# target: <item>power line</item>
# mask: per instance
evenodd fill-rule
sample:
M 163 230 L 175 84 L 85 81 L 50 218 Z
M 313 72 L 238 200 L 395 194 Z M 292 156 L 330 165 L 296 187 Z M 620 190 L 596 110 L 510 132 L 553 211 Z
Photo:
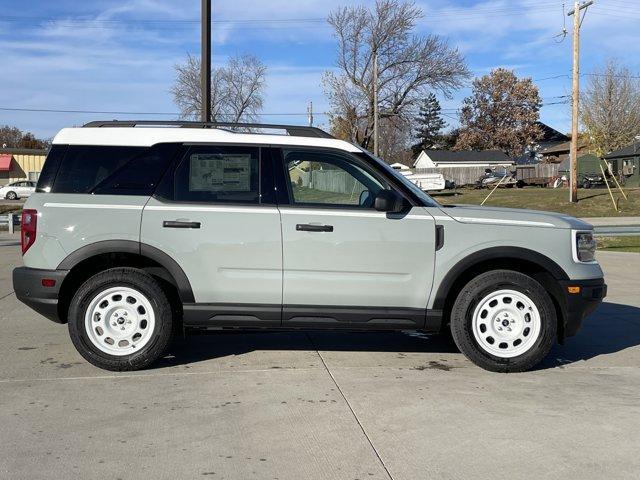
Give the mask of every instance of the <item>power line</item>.
M 163 116 L 181 117 L 181 113 L 177 112 L 123 111 L 76 109 L 29 108 L 23 107 L 0 107 L 0 111 L 6 111 L 30 113 L 63 113 L 86 114 L 119 115 Z M 265 112 L 256 114 L 262 116 L 308 116 L 308 112 Z M 540 106 L 549 106 L 569 103 L 565 99 L 564 101 L 544 102 Z M 456 113 L 460 112 L 462 108 L 443 108 L 440 112 Z M 402 114 L 417 114 L 420 110 L 406 109 Z M 327 116 L 332 114 L 332 112 L 314 112 L 314 116 L 319 115 Z M 523 103 L 505 101 L 500 104 L 526 105 Z M 231 114 L 216 114 L 216 116 L 231 116 Z M 567 96 L 559 96 L 553 98 L 564 98 Z M 389 113 L 384 114 L 389 116 Z
M 123 111 L 84 110 L 80 109 L 43 109 L 31 108 L 9 107 L 0 107 L 0 111 L 9 111 L 33 113 L 65 113 L 88 114 L 121 115 L 146 115 L 169 116 L 179 117 L 182 114 L 178 112 L 145 112 Z M 278 112 L 276 113 L 259 113 L 256 115 L 269 116 L 308 116 L 307 112 L 303 113 L 299 112 L 294 113 Z M 329 115 L 329 112 L 314 112 L 314 115 Z M 232 114 L 216 114 L 216 116 L 232 116 Z

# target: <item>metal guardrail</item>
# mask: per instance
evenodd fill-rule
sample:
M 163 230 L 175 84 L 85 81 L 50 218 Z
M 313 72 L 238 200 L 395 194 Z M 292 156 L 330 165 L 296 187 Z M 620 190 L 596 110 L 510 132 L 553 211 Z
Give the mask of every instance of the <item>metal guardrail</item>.
M 594 234 L 597 236 L 640 236 L 640 225 L 629 225 L 627 226 L 598 226 L 594 227 Z

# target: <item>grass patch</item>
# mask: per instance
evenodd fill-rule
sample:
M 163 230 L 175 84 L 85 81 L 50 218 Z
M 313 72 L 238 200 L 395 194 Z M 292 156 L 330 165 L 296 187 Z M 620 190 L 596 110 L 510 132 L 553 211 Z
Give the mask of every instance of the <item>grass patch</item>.
M 293 183 L 293 195 L 296 203 L 336 204 L 339 205 L 359 205 L 360 194 L 360 190 L 356 190 L 351 194 L 346 194 L 299 186 Z
M 22 209 L 22 205 L 0 205 L 0 215 L 5 215 L 9 213 L 17 213 L 21 212 Z
M 628 196 L 628 200 L 624 200 L 619 191 L 614 191 L 614 198 L 619 199 L 619 205 L 620 213 L 615 211 L 607 189 L 578 189 L 578 203 L 574 204 L 568 201 L 569 193 L 567 189 L 559 189 L 530 187 L 521 189 L 513 188 L 498 188 L 484 205 L 516 208 L 523 208 L 556 212 L 581 218 L 594 217 L 640 216 L 640 189 L 633 189 L 625 190 Z M 443 204 L 468 204 L 479 205 L 489 193 L 488 189 L 477 190 L 473 189 L 459 189 L 456 194 L 447 192 L 433 195 L 434 199 Z
M 625 236 L 623 237 L 597 237 L 598 250 L 609 251 L 631 252 L 640 253 L 640 236 Z

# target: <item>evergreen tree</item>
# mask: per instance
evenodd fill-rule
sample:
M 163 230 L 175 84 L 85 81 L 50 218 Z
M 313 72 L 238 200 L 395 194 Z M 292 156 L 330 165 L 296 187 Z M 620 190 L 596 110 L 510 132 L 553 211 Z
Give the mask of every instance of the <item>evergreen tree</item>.
M 441 137 L 441 132 L 447 123 L 440 117 L 441 108 L 435 94 L 431 93 L 421 102 L 419 112 L 415 119 L 417 126 L 415 130 L 418 141 L 412 148 L 414 155 L 418 155 L 422 150 L 431 149 L 438 143 Z

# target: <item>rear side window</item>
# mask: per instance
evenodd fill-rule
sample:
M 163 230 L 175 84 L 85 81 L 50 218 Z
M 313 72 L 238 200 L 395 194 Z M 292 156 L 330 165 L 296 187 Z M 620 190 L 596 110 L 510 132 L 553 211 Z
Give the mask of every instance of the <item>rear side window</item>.
M 60 164 L 51 192 L 60 193 L 108 194 L 121 195 L 150 195 L 155 187 L 171 159 L 177 147 L 172 144 L 160 144 L 152 147 L 106 146 L 69 146 Z
M 168 165 L 174 156 L 179 146 L 175 144 L 158 144 L 145 150 L 132 158 L 93 188 L 91 193 L 98 194 L 131 195 L 151 195 Z
M 38 180 L 35 192 L 46 193 L 51 191 L 58 169 L 67 149 L 67 145 L 53 145 L 47 156 Z
M 224 146 L 192 146 L 170 174 L 166 175 L 162 185 L 158 190 L 157 194 L 169 200 L 180 202 L 192 202 L 246 204 L 260 204 L 260 149 L 256 147 Z

